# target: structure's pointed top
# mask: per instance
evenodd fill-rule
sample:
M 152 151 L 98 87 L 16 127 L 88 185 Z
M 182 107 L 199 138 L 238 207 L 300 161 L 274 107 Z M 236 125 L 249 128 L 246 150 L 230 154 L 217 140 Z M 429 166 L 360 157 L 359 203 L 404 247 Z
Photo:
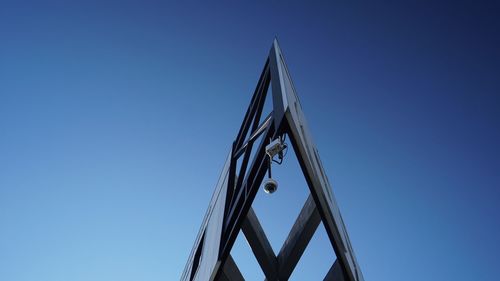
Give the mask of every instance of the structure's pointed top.
M 275 36 L 273 41 L 273 45 L 278 46 L 279 46 L 278 41 L 278 40 L 277 36 Z
M 272 49 L 273 49 L 278 52 L 281 53 L 281 49 L 280 49 L 278 40 L 277 36 L 275 36 L 273 42 Z

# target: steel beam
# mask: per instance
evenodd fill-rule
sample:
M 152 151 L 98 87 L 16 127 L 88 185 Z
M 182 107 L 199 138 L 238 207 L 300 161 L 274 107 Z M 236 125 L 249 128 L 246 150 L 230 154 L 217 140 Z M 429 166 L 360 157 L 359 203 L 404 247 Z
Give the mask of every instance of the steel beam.
M 278 264 L 277 259 L 271 246 L 263 230 L 255 213 L 251 207 L 246 218 L 242 225 L 242 230 L 257 260 L 267 279 L 268 280 L 278 280 Z
M 278 255 L 279 273 L 280 280 L 288 280 L 314 234 L 321 221 L 321 218 L 311 195 L 309 195 L 287 238 L 284 243 Z
M 227 259 L 223 268 L 222 273 L 219 278 L 218 281 L 245 281 L 245 280 L 239 269 L 236 264 L 231 255 L 229 255 Z
M 338 260 L 336 260 L 323 280 L 324 281 L 346 281 L 343 271 Z

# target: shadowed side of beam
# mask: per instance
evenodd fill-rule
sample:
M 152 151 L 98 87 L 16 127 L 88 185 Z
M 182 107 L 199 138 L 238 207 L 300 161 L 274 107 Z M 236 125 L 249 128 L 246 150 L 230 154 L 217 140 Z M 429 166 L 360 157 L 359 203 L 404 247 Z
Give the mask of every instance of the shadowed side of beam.
M 320 215 L 315 205 L 313 197 L 310 194 L 292 228 L 278 255 L 279 275 L 279 280 L 288 280 L 306 248 L 321 221 Z
M 277 259 L 267 238 L 265 234 L 253 209 L 254 208 L 250 208 L 246 218 L 242 225 L 242 230 L 255 256 L 267 279 L 268 280 L 278 280 L 278 266 Z
M 323 281 L 344 281 L 346 280 L 343 273 L 342 269 L 338 261 L 339 260 L 336 260 L 325 277 Z
M 222 273 L 218 279 L 218 281 L 245 281 L 245 280 L 237 266 L 231 255 L 229 255 L 224 265 Z

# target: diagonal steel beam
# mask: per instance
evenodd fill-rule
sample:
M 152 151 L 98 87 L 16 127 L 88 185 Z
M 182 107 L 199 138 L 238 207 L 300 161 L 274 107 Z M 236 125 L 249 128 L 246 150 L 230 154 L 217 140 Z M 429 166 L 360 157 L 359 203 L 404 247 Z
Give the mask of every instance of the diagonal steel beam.
M 224 260 L 228 255 L 234 243 L 249 210 L 267 170 L 269 160 L 266 158 L 265 147 L 267 144 L 269 139 L 275 138 L 281 128 L 275 129 L 271 118 L 271 124 L 267 127 L 255 154 L 249 170 L 245 176 L 244 183 L 238 190 L 235 190 L 234 198 L 229 206 L 228 211 L 225 216 L 222 228 L 221 246 L 220 248 L 219 259 Z M 231 186 L 231 181 L 229 181 L 229 186 Z M 232 177 L 230 178 L 235 178 L 234 173 Z
M 225 263 L 223 268 L 222 273 L 219 278 L 218 281 L 245 281 L 245 280 L 239 269 L 236 264 L 231 255 L 229 255 L 228 258 Z
M 260 77 L 249 107 L 248 108 L 241 126 L 235 141 L 237 150 L 239 149 L 244 140 L 245 137 L 250 129 L 250 125 L 253 120 L 251 119 L 260 119 L 260 114 L 262 111 L 261 107 L 265 100 L 265 96 L 270 82 L 271 77 L 270 76 L 269 61 L 266 61 L 266 63 Z M 254 124 L 254 130 L 255 128 L 255 122 Z M 257 112 L 257 116 L 255 116 Z
M 268 280 L 278 280 L 278 266 L 277 259 L 271 246 L 265 234 L 253 209 L 254 208 L 250 208 L 246 218 L 242 225 L 242 230 L 255 256 L 267 279 Z
M 313 197 L 309 195 L 286 240 L 281 248 L 277 258 L 279 266 L 279 280 L 288 280 L 312 237 L 321 221 L 320 215 L 315 205 Z
M 323 280 L 324 281 L 345 281 L 344 273 L 343 272 L 339 262 L 336 260 Z

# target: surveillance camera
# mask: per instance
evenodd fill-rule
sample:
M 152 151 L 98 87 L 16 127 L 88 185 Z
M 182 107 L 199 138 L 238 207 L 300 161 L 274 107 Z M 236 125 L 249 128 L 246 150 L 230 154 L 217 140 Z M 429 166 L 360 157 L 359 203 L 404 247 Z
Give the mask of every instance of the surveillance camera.
M 270 142 L 266 147 L 266 152 L 271 159 L 276 155 L 282 152 L 286 146 L 283 142 L 283 141 L 280 136 L 279 138 L 276 139 Z
M 263 188 L 266 193 L 271 194 L 273 193 L 277 190 L 278 186 L 278 182 L 271 178 L 269 178 L 264 181 L 264 185 Z

